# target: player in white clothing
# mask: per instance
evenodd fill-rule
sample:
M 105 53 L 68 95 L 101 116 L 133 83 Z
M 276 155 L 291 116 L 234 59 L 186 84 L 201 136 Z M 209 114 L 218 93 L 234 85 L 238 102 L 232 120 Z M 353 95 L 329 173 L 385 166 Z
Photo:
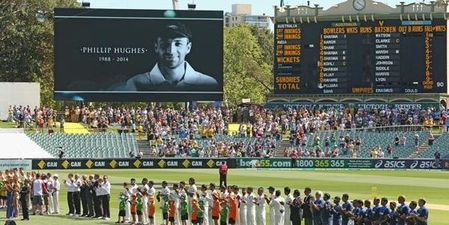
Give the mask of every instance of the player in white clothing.
M 199 196 L 199 201 L 202 201 L 204 205 L 203 218 L 203 223 L 204 225 L 208 225 L 209 223 L 209 203 L 211 199 L 208 194 L 206 185 L 202 185 L 200 189 L 201 190 L 201 194 Z
M 272 209 L 274 209 L 274 225 L 284 225 L 285 201 L 280 195 L 281 195 L 281 191 L 279 190 L 278 189 L 275 193 L 275 196 L 273 200 L 271 201 L 270 206 L 272 206 Z
M 290 206 L 291 205 L 293 201 L 293 197 L 291 193 L 291 189 L 289 187 L 285 187 L 284 189 L 284 193 L 286 197 L 285 200 L 285 206 L 284 204 L 285 210 L 284 225 L 291 225 L 291 221 L 290 216 L 291 213 Z
M 138 191 L 138 186 L 137 186 L 135 178 L 131 178 L 130 180 L 130 184 L 124 183 L 124 187 L 126 190 L 125 195 L 129 198 L 127 199 L 131 199 L 131 196 L 135 195 Z M 124 217 L 125 222 L 126 222 L 130 221 L 131 217 L 131 206 L 129 201 L 127 201 L 125 211 L 125 219 Z
M 142 198 L 142 221 L 139 221 L 144 224 L 148 224 L 149 223 L 148 218 L 148 190 L 149 188 L 147 184 L 148 184 L 148 180 L 147 178 L 143 178 L 141 184 L 141 185 L 138 189 L 141 194 Z
M 265 208 L 266 196 L 264 193 L 264 189 L 261 187 L 259 187 L 257 193 L 258 194 L 255 201 L 256 207 L 256 224 L 259 225 L 265 225 L 266 223 Z
M 246 194 L 246 189 L 244 188 L 242 188 L 242 192 L 237 197 L 239 201 L 239 225 L 247 225 L 246 221 L 247 217 Z
M 270 208 L 269 212 L 270 218 L 270 225 L 275 225 L 275 213 L 273 205 L 271 203 L 274 199 L 275 196 L 274 195 L 275 188 L 271 186 L 268 189 L 270 196 L 268 200 L 267 198 L 267 204 L 269 204 L 269 208 Z
M 247 225 L 256 225 L 255 204 L 255 200 L 254 197 L 252 193 L 253 192 L 253 188 L 252 187 L 248 187 L 247 190 L 246 204 L 247 208 Z
M 212 197 L 214 193 L 218 193 L 215 189 L 216 187 L 214 183 L 210 183 L 209 188 L 209 190 L 208 195 L 210 199 L 209 201 L 208 220 L 209 224 L 204 223 L 206 224 L 203 225 L 214 225 L 214 220 L 212 218 L 212 210 L 214 203 L 213 197 Z

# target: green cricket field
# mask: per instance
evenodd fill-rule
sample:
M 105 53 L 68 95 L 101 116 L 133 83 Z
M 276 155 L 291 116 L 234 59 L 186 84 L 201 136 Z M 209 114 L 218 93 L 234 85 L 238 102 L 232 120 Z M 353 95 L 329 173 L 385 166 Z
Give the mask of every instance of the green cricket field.
M 228 184 L 234 184 L 240 187 L 264 187 L 273 186 L 280 189 L 288 185 L 292 190 L 297 189 L 303 192 L 304 187 L 311 187 L 313 192 L 318 190 L 330 193 L 332 197 L 337 195 L 341 196 L 344 193 L 348 193 L 351 199 L 373 199 L 373 197 L 386 197 L 390 200 L 397 200 L 398 195 L 405 195 L 408 202 L 422 197 L 426 199 L 429 210 L 429 225 L 444 225 L 449 223 L 449 199 L 447 195 L 449 191 L 449 171 L 427 171 L 410 170 L 406 171 L 392 170 L 296 170 L 262 169 L 230 169 L 228 176 Z M 218 183 L 218 169 L 156 169 L 152 170 L 130 169 L 128 170 L 78 170 L 40 171 L 40 172 L 58 173 L 61 181 L 66 178 L 68 173 L 108 175 L 112 184 L 111 203 L 111 217 L 110 221 L 65 216 L 67 209 L 65 187 L 62 187 L 60 195 L 61 215 L 31 216 L 30 221 L 16 221 L 17 224 L 48 225 L 57 224 L 85 225 L 104 224 L 113 224 L 117 221 L 119 192 L 123 191 L 122 182 L 129 182 L 130 178 L 135 178 L 139 183 L 144 176 L 158 184 L 164 180 L 172 183 L 183 181 L 187 181 L 189 177 L 195 177 L 198 186 L 202 184 Z M 1 211 L 3 220 L 5 220 L 5 211 Z M 157 218 L 162 218 L 157 214 Z

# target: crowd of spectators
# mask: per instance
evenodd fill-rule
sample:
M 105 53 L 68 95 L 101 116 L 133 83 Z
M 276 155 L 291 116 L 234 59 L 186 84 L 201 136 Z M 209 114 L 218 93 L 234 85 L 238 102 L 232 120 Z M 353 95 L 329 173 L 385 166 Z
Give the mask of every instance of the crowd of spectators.
M 58 112 L 54 109 L 50 107 L 39 107 L 21 106 L 22 105 L 16 106 L 9 106 L 8 112 L 8 116 L 7 121 L 11 122 L 15 122 L 18 128 L 37 128 L 41 130 L 45 128 L 53 129 L 56 125 L 57 117 Z M 63 118 L 61 118 L 61 121 L 63 125 Z
M 254 138 L 250 139 L 238 138 L 231 138 L 227 140 L 218 140 L 214 139 L 200 140 L 184 138 L 182 139 L 170 138 L 164 141 L 160 138 L 154 141 L 151 141 L 150 154 L 151 157 L 197 157 L 201 158 L 206 157 L 270 157 L 274 155 L 274 151 L 278 142 L 275 138 Z
M 50 107 L 10 106 L 8 120 L 31 125 L 35 124 L 39 126 L 54 126 L 55 121 L 82 122 L 93 128 L 106 128 L 112 125 L 133 131 L 143 131 L 163 136 L 170 134 L 211 136 L 215 134 L 229 134 L 228 125 L 233 122 L 243 124 L 238 131 L 239 135 L 261 137 L 268 135 L 275 136 L 282 132 L 287 130 L 307 133 L 322 130 L 332 130 L 358 128 L 369 128 L 404 125 L 435 125 L 433 120 L 437 117 L 445 124 L 447 116 L 445 111 L 430 109 L 420 109 L 416 108 L 402 109 L 395 108 L 389 109 L 339 108 L 320 109 L 316 108 L 289 108 L 269 109 L 258 106 L 242 106 L 234 108 L 221 107 L 223 108 L 201 107 L 192 110 L 157 107 L 118 107 L 66 106 L 63 110 L 59 111 Z
M 277 143 L 284 138 L 289 138 L 291 146 L 297 146 L 296 150 L 299 157 L 337 157 L 341 155 L 348 155 L 356 156 L 363 141 L 358 137 L 329 135 L 323 140 L 308 134 L 334 130 L 354 130 L 358 129 L 373 130 L 379 127 L 416 125 L 422 127 L 432 127 L 435 123 L 434 119 L 438 119 L 440 125 L 446 125 L 447 112 L 430 109 L 409 108 L 405 109 L 393 108 L 387 109 L 345 108 L 286 108 L 270 109 L 252 105 L 246 105 L 233 108 L 222 107 L 218 108 L 206 106 L 193 109 L 177 109 L 152 106 L 144 107 L 117 107 L 67 106 L 60 111 L 47 107 L 11 106 L 9 110 L 9 120 L 16 121 L 18 125 L 35 126 L 40 129 L 47 127 L 51 129 L 56 126 L 56 121 L 60 122 L 60 127 L 64 128 L 64 121 L 83 123 L 93 129 L 104 131 L 111 127 L 128 132 L 135 132 L 147 137 L 150 144 L 150 156 L 192 156 L 203 157 L 250 156 L 269 157 L 273 155 Z M 383 157 L 387 152 L 378 150 L 372 152 L 374 157 Z M 312 146 L 304 147 L 310 137 L 314 138 Z M 230 124 L 239 124 L 237 129 L 230 129 Z M 292 154 L 292 149 L 287 149 L 284 155 Z M 237 137 L 230 139 L 222 138 L 230 135 Z

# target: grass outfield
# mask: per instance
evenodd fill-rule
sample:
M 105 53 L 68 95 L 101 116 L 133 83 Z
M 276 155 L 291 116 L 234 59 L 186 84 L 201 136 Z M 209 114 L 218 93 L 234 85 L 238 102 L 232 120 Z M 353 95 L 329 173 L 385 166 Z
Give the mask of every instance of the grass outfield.
M 391 200 L 396 200 L 399 194 L 404 194 L 408 200 L 416 200 L 421 197 L 426 197 L 430 211 L 429 225 L 445 225 L 449 219 L 449 200 L 446 196 L 449 185 L 449 172 L 441 171 L 396 171 L 378 170 L 374 171 L 368 170 L 281 170 L 259 169 L 231 169 L 228 178 L 228 184 L 236 184 L 240 186 L 267 187 L 271 185 L 277 188 L 289 187 L 302 190 L 305 186 L 310 186 L 314 191 L 319 190 L 335 195 L 340 195 L 345 192 L 350 194 L 351 198 L 371 199 L 374 195 L 387 197 Z M 111 198 L 111 221 L 83 219 L 85 218 L 69 218 L 65 216 L 32 216 L 30 221 L 17 221 L 17 224 L 45 225 L 60 224 L 92 225 L 97 224 L 115 224 L 118 212 L 118 195 L 121 190 L 121 184 L 134 176 L 139 182 L 141 178 L 146 177 L 156 182 L 164 180 L 171 182 L 187 181 L 192 176 L 196 178 L 198 184 L 218 182 L 218 171 L 209 169 L 199 170 L 176 170 L 159 169 L 155 170 L 75 170 L 70 172 L 82 174 L 89 173 L 107 174 L 113 184 Z M 61 202 L 61 211 L 64 215 L 67 211 L 65 188 L 63 188 L 60 196 Z M 70 171 L 50 171 L 59 174 L 62 181 Z

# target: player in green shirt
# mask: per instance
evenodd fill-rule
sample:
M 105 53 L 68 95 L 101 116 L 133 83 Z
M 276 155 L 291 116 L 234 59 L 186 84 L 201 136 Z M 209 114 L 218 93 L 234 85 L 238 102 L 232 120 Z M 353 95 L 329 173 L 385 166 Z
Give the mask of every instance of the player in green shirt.
M 117 223 L 124 223 L 124 219 L 126 212 L 125 214 L 126 205 L 128 200 L 127 196 L 123 193 L 120 193 L 119 201 L 120 199 L 119 206 L 119 210 L 118 219 Z
M 137 200 L 136 212 L 138 216 L 138 221 L 141 223 L 143 223 L 143 210 L 142 212 L 143 205 L 143 201 L 142 196 L 139 192 Z
M 182 195 L 180 198 L 181 217 L 181 225 L 185 225 L 187 224 L 188 216 L 188 203 L 185 195 Z
M 198 212 L 198 224 L 203 224 L 204 218 L 204 213 L 205 209 L 204 207 L 205 203 L 203 199 L 200 199 L 198 202 L 199 208 L 200 208 Z
M 168 196 L 163 196 L 162 200 L 163 200 L 162 206 L 161 206 L 163 218 L 163 224 L 169 225 L 168 224 Z
M 228 204 L 224 201 L 221 203 L 220 220 L 220 225 L 227 225 L 228 216 L 229 212 L 229 208 Z

